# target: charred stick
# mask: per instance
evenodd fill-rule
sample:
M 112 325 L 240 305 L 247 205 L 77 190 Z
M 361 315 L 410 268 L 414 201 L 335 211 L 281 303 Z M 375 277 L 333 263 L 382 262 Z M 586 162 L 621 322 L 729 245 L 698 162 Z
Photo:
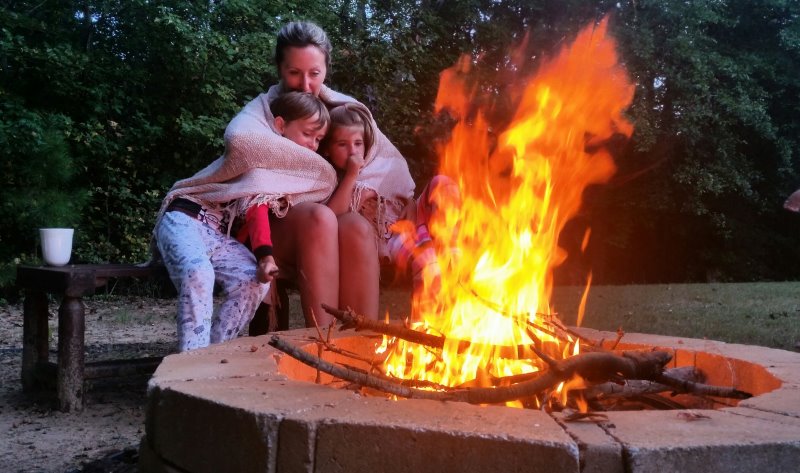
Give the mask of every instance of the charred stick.
M 625 334 L 621 326 L 617 330 L 617 337 L 615 341 L 610 349 L 615 350 L 621 341 Z
M 518 383 L 528 381 L 542 376 L 543 371 L 538 371 L 534 372 L 522 373 L 513 375 L 505 376 L 491 376 L 489 379 L 493 386 L 498 386 Z
M 392 324 L 369 319 L 359 314 L 355 313 L 352 309 L 342 310 L 334 308 L 322 303 L 322 307 L 330 314 L 337 319 L 342 322 L 341 330 L 354 329 L 357 331 L 367 330 L 386 335 L 399 338 L 414 343 L 434 348 L 443 348 L 445 338 L 438 336 L 427 334 L 396 324 Z
M 666 373 L 662 373 L 652 380 L 669 386 L 675 390 L 681 392 L 704 396 L 721 397 L 735 399 L 747 399 L 752 397 L 751 393 L 741 391 L 731 387 L 726 387 L 709 385 L 688 380 L 678 379 Z
M 609 382 L 593 385 L 588 387 L 582 391 L 584 396 L 588 400 L 614 398 L 623 398 L 648 394 L 660 393 L 674 390 L 675 389 L 665 384 L 649 380 L 628 380 L 623 384 Z M 686 366 L 665 370 L 664 374 L 676 380 L 699 382 L 703 379 L 702 374 L 692 366 Z
M 357 331 L 367 330 L 377 333 L 402 339 L 410 342 L 437 349 L 443 349 L 448 341 L 446 337 L 428 334 L 397 324 L 387 323 L 369 319 L 351 310 L 341 310 L 322 304 L 323 308 L 334 317 L 342 322 L 341 330 L 353 328 Z M 529 346 L 498 346 L 481 344 L 463 340 L 459 341 L 453 340 L 458 353 L 462 353 L 471 350 L 488 350 L 493 352 L 496 357 L 511 359 L 530 359 L 537 355 Z
M 406 387 L 382 377 L 378 377 L 361 370 L 355 370 L 334 364 L 321 359 L 296 346 L 284 341 L 277 336 L 273 336 L 269 344 L 301 362 L 326 373 L 349 382 L 406 398 L 430 399 L 439 400 L 447 400 L 446 393 L 435 391 L 428 391 Z
M 535 342 L 531 346 L 531 347 L 538 357 L 551 367 L 552 367 L 558 362 L 550 357 L 540 349 L 537 347 L 537 343 L 541 345 L 541 341 L 537 338 L 530 326 L 526 326 L 525 331 L 529 338 Z
M 560 330 L 564 333 L 572 336 L 576 338 L 582 342 L 586 345 L 592 347 L 598 347 L 596 342 L 585 337 L 576 332 L 565 325 L 563 323 L 555 314 L 544 314 L 547 318 L 547 322 Z M 562 338 L 567 338 L 565 337 L 559 337 Z
M 561 361 L 557 370 L 552 369 L 542 373 L 539 378 L 509 386 L 494 388 L 475 388 L 455 389 L 448 391 L 430 391 L 406 387 L 394 382 L 327 362 L 301 349 L 283 341 L 277 336 L 273 336 L 269 344 L 302 362 L 338 378 L 402 397 L 409 398 L 459 401 L 477 404 L 495 404 L 533 396 L 553 387 L 577 374 L 585 378 L 596 377 L 601 373 L 607 379 L 622 376 L 633 379 L 646 379 L 662 373 L 664 365 L 672 358 L 669 353 L 656 351 L 646 352 L 625 352 L 621 355 L 610 353 L 588 353 L 577 355 Z
M 584 396 L 587 401 L 616 398 L 626 398 L 648 394 L 660 393 L 670 391 L 672 388 L 663 384 L 647 380 L 629 380 L 623 384 L 608 382 L 591 386 L 582 391 Z
M 500 403 L 533 396 L 551 388 L 577 374 L 586 379 L 616 379 L 620 377 L 631 379 L 650 379 L 660 373 L 672 357 L 669 353 L 661 351 L 630 351 L 619 354 L 604 352 L 590 352 L 577 355 L 555 362 L 551 369 L 543 372 L 536 378 L 508 386 L 493 388 L 479 388 L 468 390 L 466 402 L 481 404 Z
M 382 356 L 369 358 L 362 356 L 357 353 L 337 347 L 336 345 L 327 341 L 318 341 L 316 342 L 323 345 L 326 350 L 350 358 L 360 361 L 372 367 L 383 364 L 390 352 L 388 349 Z
M 586 388 L 583 392 L 584 397 L 588 400 L 616 398 L 624 398 L 650 394 L 660 393 L 675 390 L 671 387 L 651 380 L 628 380 L 623 384 L 609 382 L 593 385 Z M 702 373 L 691 366 L 682 366 L 684 367 L 673 368 L 665 370 L 664 374 L 676 380 L 699 382 L 703 381 Z
M 398 384 L 402 386 L 416 388 L 426 388 L 435 390 L 444 391 L 452 389 L 451 387 L 442 385 L 437 383 L 425 380 L 405 379 L 389 376 L 381 372 L 369 371 L 350 365 L 344 364 L 339 365 L 357 373 L 368 374 L 377 378 L 383 380 Z

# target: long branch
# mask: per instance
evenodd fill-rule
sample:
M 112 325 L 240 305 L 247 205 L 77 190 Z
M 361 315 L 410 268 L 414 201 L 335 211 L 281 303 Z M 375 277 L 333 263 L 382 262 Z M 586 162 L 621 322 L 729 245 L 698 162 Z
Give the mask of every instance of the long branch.
M 357 331 L 367 330 L 381 334 L 399 338 L 414 343 L 434 348 L 441 349 L 444 345 L 445 338 L 410 329 L 398 324 L 392 324 L 369 319 L 351 310 L 341 310 L 322 303 L 322 307 L 330 314 L 337 319 L 342 322 L 341 330 L 354 329 Z
M 582 390 L 584 396 L 587 400 L 617 398 L 624 398 L 647 394 L 654 394 L 669 391 L 674 389 L 664 384 L 649 380 L 627 380 L 622 384 L 611 382 L 606 382 L 589 386 Z M 681 367 L 664 370 L 664 374 L 678 380 L 687 380 L 697 382 L 701 381 L 703 378 L 702 374 L 694 366 L 685 366 Z
M 653 380 L 659 383 L 669 386 L 675 390 L 681 392 L 689 393 L 701 396 L 706 396 L 721 397 L 735 399 L 747 399 L 752 397 L 751 393 L 746 392 L 730 387 L 714 386 L 673 377 L 666 373 L 662 373 L 654 378 Z
M 387 323 L 369 319 L 351 310 L 341 310 L 322 304 L 323 308 L 335 318 L 342 322 L 341 330 L 354 329 L 358 331 L 367 330 L 377 333 L 398 338 L 414 343 L 437 349 L 443 349 L 448 338 L 425 333 L 397 324 Z M 506 346 L 482 344 L 465 340 L 454 341 L 458 353 L 463 353 L 470 350 L 477 351 L 487 350 L 497 357 L 509 359 L 531 359 L 538 356 L 534 347 L 524 345 L 516 346 Z
M 615 379 L 621 376 L 628 379 L 652 379 L 663 371 L 665 365 L 672 358 L 669 353 L 661 351 L 635 351 L 625 352 L 621 354 L 594 352 L 581 354 L 559 361 L 537 378 L 532 380 L 502 387 L 476 388 L 466 388 L 443 391 L 431 391 L 411 388 L 330 363 L 282 340 L 277 336 L 273 336 L 269 344 L 302 362 L 338 378 L 405 398 L 459 401 L 475 404 L 495 404 L 533 396 L 553 387 L 577 374 L 587 379 L 595 378 Z

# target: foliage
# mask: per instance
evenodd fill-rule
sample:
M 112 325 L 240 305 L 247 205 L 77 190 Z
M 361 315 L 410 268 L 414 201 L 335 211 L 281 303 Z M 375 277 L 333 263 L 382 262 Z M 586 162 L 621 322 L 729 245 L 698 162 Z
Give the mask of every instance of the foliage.
M 10 100 L 0 105 L 0 148 L 6 151 L 2 164 L 4 181 L 0 189 L 0 218 L 3 230 L 0 234 L 0 288 L 14 279 L 15 263 L 36 260 L 36 249 L 37 229 L 43 227 L 71 227 L 77 224 L 88 196 L 87 191 L 74 183 L 80 165 L 70 152 L 65 136 L 69 135 L 73 127 L 68 117 L 56 114 L 41 114 L 25 110 L 18 104 Z
M 799 253 L 790 235 L 797 235 L 798 220 L 780 208 L 783 201 L 800 182 L 800 162 L 792 150 L 797 149 L 797 120 L 787 118 L 797 112 L 799 91 L 795 78 L 800 71 L 798 49 L 782 39 L 799 28 L 800 6 L 791 2 L 765 0 L 754 2 L 634 2 L 619 8 L 616 31 L 630 71 L 638 85 L 636 101 L 630 112 L 637 126 L 629 151 L 618 156 L 623 179 L 606 194 L 603 235 L 614 235 L 620 227 L 630 230 L 619 251 L 602 251 L 615 257 L 608 265 L 624 260 L 649 265 L 644 274 L 634 275 L 625 268 L 616 275 L 619 280 L 750 280 L 796 278 Z
M 412 173 L 421 184 L 436 171 L 436 145 L 447 132 L 447 122 L 432 112 L 440 72 L 465 53 L 476 57 L 476 76 L 498 124 L 508 119 L 521 73 L 535 69 L 544 57 L 571 41 L 578 29 L 611 13 L 611 29 L 638 93 L 628 113 L 636 126 L 633 139 L 614 148 L 620 173 L 610 186 L 586 192 L 587 210 L 573 225 L 576 236 L 588 225 L 594 229 L 587 254 L 568 260 L 562 273 L 580 280 L 591 267 L 596 279 L 616 282 L 783 279 L 800 277 L 800 218 L 780 209 L 783 198 L 800 185 L 800 161 L 797 156 L 800 58 L 800 4 L 783 0 L 714 2 L 571 0 L 450 0 L 214 1 L 86 0 L 78 2 L 0 1 L 0 139 L 6 155 L 0 187 L 3 197 L 0 259 L 9 275 L 16 261 L 35 259 L 35 228 L 57 217 L 76 228 L 76 261 L 139 261 L 147 258 L 149 234 L 162 197 L 172 183 L 199 170 L 221 153 L 224 127 L 243 104 L 278 80 L 272 60 L 276 31 L 289 19 L 312 19 L 328 32 L 335 46 L 329 85 L 362 100 L 372 109 L 382 129 L 408 158 Z M 524 45 L 523 61 L 513 60 L 509 47 Z

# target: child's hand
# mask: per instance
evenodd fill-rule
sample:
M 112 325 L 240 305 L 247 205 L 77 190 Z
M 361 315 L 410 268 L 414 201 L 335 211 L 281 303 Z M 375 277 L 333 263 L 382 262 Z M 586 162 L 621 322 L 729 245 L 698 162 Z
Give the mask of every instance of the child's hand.
M 279 270 L 274 260 L 273 256 L 269 255 L 264 257 L 259 260 L 257 270 L 257 280 L 261 283 L 267 283 L 272 281 L 277 275 Z
M 357 176 L 364 164 L 364 156 L 360 154 L 353 154 L 348 156 L 346 164 L 346 174 L 353 176 Z

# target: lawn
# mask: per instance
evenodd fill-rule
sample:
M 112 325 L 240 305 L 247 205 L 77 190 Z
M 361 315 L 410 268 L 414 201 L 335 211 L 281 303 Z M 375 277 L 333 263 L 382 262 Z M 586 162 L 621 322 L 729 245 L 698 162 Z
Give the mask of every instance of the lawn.
M 735 283 L 597 286 L 590 289 L 582 326 L 604 330 L 622 329 L 627 332 L 639 332 L 695 338 L 704 338 L 736 343 L 751 344 L 796 351 L 800 338 L 800 282 L 779 282 L 775 283 Z M 577 311 L 583 291 L 582 287 L 556 287 L 551 302 L 563 321 L 571 325 L 575 324 Z

